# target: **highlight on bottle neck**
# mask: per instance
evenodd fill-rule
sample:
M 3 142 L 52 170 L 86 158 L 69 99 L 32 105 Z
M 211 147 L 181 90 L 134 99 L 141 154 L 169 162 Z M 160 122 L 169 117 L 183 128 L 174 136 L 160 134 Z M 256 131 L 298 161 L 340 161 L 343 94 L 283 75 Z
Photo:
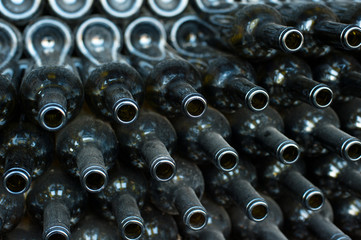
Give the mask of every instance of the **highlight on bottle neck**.
M 70 235 L 71 235 L 69 230 L 60 226 L 58 226 L 51 229 L 50 228 L 45 236 L 44 234 L 44 239 L 47 240 L 70 240 Z
M 132 123 L 138 118 L 139 112 L 139 108 L 137 103 L 132 99 L 122 99 L 116 103 L 113 110 L 114 116 L 118 123 L 123 124 L 128 124 Z
M 253 90 L 246 94 L 246 101 L 248 108 L 255 112 L 264 110 L 268 105 L 269 103 L 269 96 L 265 89 L 259 87 L 255 87 Z
M 25 21 L 37 14 L 40 10 L 40 8 L 42 4 L 42 0 L 20 0 L 22 1 L 16 0 L 4 0 L 0 1 L 0 12 L 7 18 L 13 21 Z
M 325 108 L 329 106 L 332 102 L 333 98 L 333 91 L 327 86 L 323 84 L 319 84 L 313 89 L 312 90 L 310 94 L 311 100 L 312 105 L 318 108 Z
M 140 10 L 143 4 L 144 0 L 121 0 L 123 1 L 115 0 L 101 0 L 99 1 L 101 5 L 101 6 L 106 13 L 112 17 L 116 18 L 125 19 L 130 18 L 136 15 Z
M 204 97 L 200 94 L 199 93 L 195 93 L 187 96 L 183 99 L 182 108 L 183 111 L 186 116 L 193 118 L 197 118 L 202 116 L 205 112 L 207 108 L 207 102 Z
M 90 11 L 93 4 L 93 0 L 49 0 L 48 2 L 53 11 L 59 16 L 65 19 L 70 20 L 74 20 L 79 19 L 86 15 Z
M 31 176 L 29 172 L 24 169 L 15 167 L 7 170 L 3 175 L 3 183 L 5 188 L 9 193 L 14 194 L 22 194 L 26 192 L 30 187 L 31 181 Z
M 308 209 L 314 211 L 321 209 L 322 205 L 323 206 L 325 199 L 323 193 L 318 189 L 309 189 L 309 191 L 305 192 L 304 196 L 303 197 L 303 205 Z
M 277 150 L 277 157 L 282 163 L 287 164 L 291 164 L 295 162 L 299 159 L 300 155 L 300 151 L 299 147 L 295 142 L 291 140 L 292 141 L 287 141 L 280 145 L 278 149 Z
M 185 10 L 188 5 L 189 0 L 148 0 L 148 4 L 152 11 L 154 11 L 158 16 L 163 17 L 169 18 L 174 17 L 180 14 Z

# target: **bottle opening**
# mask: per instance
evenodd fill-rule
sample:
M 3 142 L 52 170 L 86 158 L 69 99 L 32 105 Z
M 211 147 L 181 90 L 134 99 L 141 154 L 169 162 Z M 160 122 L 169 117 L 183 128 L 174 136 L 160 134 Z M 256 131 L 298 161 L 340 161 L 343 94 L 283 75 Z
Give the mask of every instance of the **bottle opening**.
M 108 14 L 114 17 L 121 18 L 128 18 L 136 14 L 140 9 L 142 5 L 143 1 L 144 0 L 100 0 L 100 2 L 103 8 L 107 13 Z
M 1 1 L 0 2 L 0 12 L 9 18 L 16 20 L 22 20 L 27 18 L 31 16 L 36 13 L 41 5 L 41 1 L 37 0 L 27 0 L 29 1 L 21 0 L 3 0 Z
M 224 171 L 230 171 L 234 169 L 238 164 L 239 160 L 238 155 L 236 152 L 232 151 L 223 151 L 218 158 L 219 163 L 219 167 Z
M 133 222 L 135 223 L 130 223 L 125 226 L 124 231 L 124 235 L 126 239 L 137 239 L 142 235 L 143 231 L 143 227 L 137 223 Z
M 317 89 L 314 94 L 314 105 L 319 108 L 323 108 L 327 107 L 331 104 L 333 97 L 333 93 L 331 89 L 327 87 L 322 87 L 318 89 Z
M 40 116 L 40 123 L 46 130 L 53 131 L 58 130 L 65 124 L 66 120 L 66 112 L 61 108 L 57 106 L 48 106 L 44 108 L 39 112 Z
M 196 210 L 196 211 L 191 212 L 189 216 L 189 220 L 188 220 L 186 225 L 191 229 L 194 230 L 199 230 L 203 229 L 206 225 L 207 221 L 207 216 L 205 212 L 203 211 Z
M 360 159 L 361 157 L 361 143 L 358 141 L 354 141 L 350 143 L 346 146 L 346 156 L 349 160 L 353 161 L 356 161 Z
M 24 173 L 15 171 L 14 172 L 10 172 L 10 173 L 5 175 L 4 180 L 4 184 L 7 191 L 13 194 L 19 194 L 23 193 L 28 190 L 29 186 L 29 178 Z
M 72 19 L 80 18 L 81 17 L 85 15 L 90 9 L 92 5 L 93 1 L 91 0 L 49 0 L 49 4 L 54 11 L 55 12 L 60 16 L 63 18 Z
M 284 146 L 281 151 L 281 159 L 280 159 L 283 163 L 287 164 L 291 164 L 297 161 L 299 157 L 300 153 L 299 149 L 297 145 L 291 143 Z
M 297 51 L 302 47 L 304 40 L 302 33 L 298 30 L 294 29 L 289 29 L 289 30 L 285 32 L 282 38 L 282 40 L 283 50 L 286 52 L 293 52 Z
M 348 29 L 345 35 L 345 39 L 346 41 L 347 47 L 353 49 L 357 48 L 361 46 L 361 29 L 357 27 L 353 27 L 349 29 Z
M 149 4 L 151 9 L 158 15 L 164 17 L 173 17 L 179 14 L 184 11 L 188 4 L 189 0 L 148 0 L 148 4 Z
M 315 191 L 311 193 L 306 197 L 306 207 L 311 210 L 316 210 L 320 209 L 323 205 L 324 201 L 324 197 L 323 194 L 319 191 Z
M 68 238 L 62 234 L 58 233 L 54 234 L 48 237 L 47 240 L 68 240 Z
M 260 203 L 256 203 L 251 206 L 250 215 L 250 219 L 254 221 L 261 221 L 265 219 L 267 217 L 268 213 L 268 206 L 263 202 L 258 202 Z
M 263 110 L 268 106 L 269 102 L 269 96 L 267 92 L 263 90 L 257 90 L 253 92 L 249 98 L 250 98 L 249 105 L 250 105 L 249 107 L 254 111 L 259 111 Z
M 158 163 L 155 167 L 155 174 L 157 179 L 159 179 L 159 181 L 167 181 L 173 178 L 175 174 L 175 166 L 173 162 L 167 161 L 166 162 L 162 162 Z
M 116 119 L 119 123 L 124 124 L 128 124 L 134 122 L 138 116 L 139 109 L 137 104 L 135 102 L 127 100 L 123 101 L 122 101 L 115 107 Z
M 203 115 L 206 110 L 207 106 L 207 104 L 205 100 L 202 96 L 190 96 L 186 101 L 184 105 L 185 107 L 185 111 L 188 116 L 191 117 L 195 118 L 200 117 Z
M 85 184 L 87 189 L 92 192 L 98 192 L 105 188 L 106 182 L 106 177 L 103 172 L 91 172 L 93 173 L 89 173 L 85 178 Z

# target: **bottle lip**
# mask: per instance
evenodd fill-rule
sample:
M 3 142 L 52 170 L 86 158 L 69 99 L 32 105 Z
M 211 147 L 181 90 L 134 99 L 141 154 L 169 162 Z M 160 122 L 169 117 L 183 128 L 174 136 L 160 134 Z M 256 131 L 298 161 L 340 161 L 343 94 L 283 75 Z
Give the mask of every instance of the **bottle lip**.
M 115 103 L 113 110 L 113 118 L 120 124 L 130 124 L 137 120 L 137 119 L 139 115 L 139 107 L 137 103 L 132 99 L 127 99 L 122 99 Z M 121 110 L 126 108 L 129 111 L 126 113 L 130 115 L 128 116 L 123 116 L 121 115 L 122 111 Z M 130 114 L 129 112 L 130 110 Z
M 124 239 L 129 240 L 134 240 L 138 239 L 143 235 L 144 231 L 144 223 L 143 219 L 135 216 L 131 216 L 123 220 L 121 224 L 121 234 Z
M 180 14 L 185 10 L 188 5 L 189 0 L 178 0 L 179 3 L 178 4 L 174 9 L 170 10 L 166 10 L 160 7 L 156 0 L 149 0 L 147 1 L 151 9 L 158 15 L 162 17 L 171 18 L 169 17 L 174 17 Z
M 236 150 L 232 148 L 224 148 L 226 149 L 222 149 L 216 153 L 215 157 L 216 161 L 217 167 L 223 171 L 230 171 L 234 170 L 237 166 L 239 162 L 239 158 L 238 154 Z
M 14 194 L 22 194 L 26 192 L 30 187 L 31 183 L 31 176 L 29 172 L 24 169 L 20 168 L 11 168 L 5 172 L 3 176 L 3 184 L 5 188 L 9 193 Z M 12 180 L 13 180 L 22 185 L 21 189 L 18 190 L 12 189 L 8 186 Z
M 63 106 L 53 103 L 49 103 L 51 104 L 47 104 L 42 107 L 39 112 L 38 117 L 40 125 L 45 129 L 49 131 L 56 131 L 62 128 L 66 124 L 67 120 L 67 115 L 66 111 Z M 59 120 L 58 124 L 54 125 L 55 126 L 50 126 L 46 119 L 47 113 L 51 112 L 49 111 L 55 111 Z
M 182 109 L 184 113 L 187 117 L 194 118 L 198 118 L 203 116 L 207 109 L 207 102 L 203 96 L 204 95 L 198 94 L 200 93 L 196 93 L 185 97 L 183 100 L 182 107 Z
M 107 172 L 104 168 L 97 166 L 93 166 L 86 169 L 85 169 L 80 173 L 81 177 L 81 182 L 83 186 L 88 192 L 93 193 L 98 193 L 102 191 L 107 185 L 109 177 Z
M 151 176 L 156 180 L 161 182 L 165 182 L 170 180 L 175 176 L 176 172 L 176 164 L 173 158 L 164 157 L 160 157 L 154 160 L 150 170 L 151 172 Z
M 351 25 L 347 27 L 346 27 L 342 33 L 341 32 L 341 37 L 343 45 L 343 47 L 350 50 L 354 50 L 360 47 L 361 45 L 361 28 L 355 25 Z M 353 40 L 355 41 L 354 43 L 350 41 L 351 34 L 356 34 L 356 38 Z
M 59 236 L 61 240 L 70 240 L 70 230 L 63 226 L 54 226 L 49 229 L 46 229 L 43 235 L 43 237 L 45 240 L 49 240 L 52 239 L 52 236 L 57 235 Z M 57 237 L 56 239 L 58 239 Z
M 295 52 L 301 49 L 303 45 L 304 41 L 304 37 L 301 31 L 292 27 L 288 27 L 281 33 L 280 38 L 280 45 L 282 50 L 287 53 L 288 52 Z M 288 43 L 289 37 L 293 37 L 295 39 L 293 40 L 298 40 L 296 43 L 296 45 L 291 47 Z
M 93 4 L 93 0 L 82 0 L 85 1 L 85 2 L 81 8 L 74 12 L 70 12 L 65 10 L 58 4 L 58 0 L 49 0 L 48 2 L 50 6 L 56 14 L 63 18 L 71 20 L 74 19 L 78 19 L 85 15 L 88 11 L 89 12 Z
M 326 108 L 332 103 L 333 99 L 333 91 L 328 86 L 324 84 L 319 84 L 321 85 L 318 85 L 310 92 L 311 100 L 312 105 L 318 108 L 323 109 L 321 108 Z
M 204 2 L 210 1 L 208 0 L 194 0 L 198 8 L 203 12 L 207 14 L 219 14 L 232 12 L 238 9 L 239 5 L 235 2 L 228 2 L 227 5 L 228 3 L 227 7 L 221 9 L 217 8 L 209 8 Z
M 304 194 L 303 199 L 304 206 L 308 209 L 314 211 L 321 209 L 324 204 L 325 199 L 323 193 L 318 189 L 310 189 Z
M 144 0 L 129 0 L 134 2 L 133 3 L 132 7 L 124 11 L 119 11 L 113 8 L 109 2 L 109 0 L 100 0 L 100 2 L 102 6 L 106 13 L 112 16 L 112 17 L 125 19 L 126 18 L 132 17 L 134 15 L 138 12 L 143 4 Z
M 352 137 L 353 138 L 349 139 L 343 144 L 341 152 L 341 156 L 347 160 L 352 161 L 357 161 L 361 159 L 361 142 L 359 139 Z
M 20 13 L 16 13 L 12 11 L 5 7 L 4 1 L 0 1 L 0 11 L 3 15 L 12 20 L 18 21 L 26 19 L 30 17 L 36 13 L 40 7 L 42 2 L 42 0 L 33 0 L 33 4 L 27 10 L 27 11 Z
M 198 231 L 201 230 L 206 227 L 208 220 L 208 215 L 205 209 L 197 206 L 198 207 L 193 207 L 189 209 L 184 213 L 183 218 L 184 224 L 190 229 L 194 231 Z
M 300 155 L 300 150 L 298 144 L 291 140 L 290 140 L 281 144 L 277 150 L 277 157 L 282 163 L 287 164 L 292 164 L 296 162 L 299 159 Z
M 247 206 L 246 208 L 247 210 L 247 217 L 253 221 L 258 222 L 265 220 L 268 215 L 269 211 L 268 205 L 264 199 L 260 198 L 259 199 L 255 199 L 250 202 Z
M 245 98 L 248 108 L 252 110 L 253 111 L 258 112 L 264 110 L 269 104 L 269 96 L 266 90 L 262 88 L 257 86 L 249 92 L 248 93 Z

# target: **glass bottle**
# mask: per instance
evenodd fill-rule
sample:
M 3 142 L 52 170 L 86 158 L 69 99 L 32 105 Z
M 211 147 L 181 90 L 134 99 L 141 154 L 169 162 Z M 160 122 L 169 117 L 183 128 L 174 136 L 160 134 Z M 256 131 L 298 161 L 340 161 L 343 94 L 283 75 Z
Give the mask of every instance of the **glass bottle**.
M 256 180 L 256 170 L 251 164 L 245 161 L 241 161 L 232 171 L 224 172 L 216 168 L 211 165 L 205 166 L 202 170 L 206 184 L 207 192 L 212 199 L 218 204 L 229 207 L 234 203 L 244 212 L 250 220 L 258 222 L 264 220 L 268 214 L 268 206 L 266 200 L 256 191 L 254 187 Z
M 67 172 L 74 176 L 78 176 L 83 187 L 83 188 L 92 193 L 102 191 L 108 183 L 108 171 L 114 166 L 117 159 L 118 149 L 118 142 L 115 133 L 109 124 L 93 117 L 85 114 L 78 117 L 58 133 L 56 137 L 56 151 L 61 164 L 63 165 Z
M 58 169 L 51 169 L 39 179 L 35 183 L 27 196 L 26 202 L 27 206 L 27 210 L 32 217 L 38 222 L 42 222 L 43 228 L 42 238 L 45 240 L 59 239 L 66 240 L 70 239 L 70 228 L 76 224 L 80 219 L 86 204 L 87 197 L 86 192 L 82 190 L 79 184 Z
M 153 206 L 149 202 L 141 209 L 142 216 L 144 220 L 144 227 L 145 229 L 144 234 L 141 239 L 144 240 L 177 240 L 178 229 L 175 221 L 172 216 L 158 210 Z
M 314 108 L 307 104 L 300 104 L 300 105 L 288 110 L 283 113 L 286 133 L 301 145 L 300 147 L 305 155 L 309 157 L 322 155 L 329 151 L 339 154 L 343 158 L 350 161 L 358 161 L 361 157 L 361 144 L 360 140 L 346 133 L 339 129 L 340 122 L 335 112 L 331 108 L 319 109 Z
M 24 112 L 31 119 L 38 122 L 43 128 L 49 131 L 55 131 L 61 128 L 70 120 L 78 114 L 83 102 L 83 87 L 74 66 L 68 56 L 69 55 L 73 40 L 70 28 L 66 24 L 55 18 L 51 17 L 43 17 L 28 25 L 24 33 L 24 41 L 27 43 L 25 47 L 27 51 L 35 62 L 33 67 L 25 76 L 20 86 L 20 94 Z
M 361 98 L 352 98 L 352 99 L 346 102 L 341 102 L 333 104 L 332 107 L 335 111 L 340 120 L 341 125 L 341 129 L 345 130 L 348 133 L 358 138 L 361 138 L 361 126 L 359 123 L 361 119 Z
M 121 166 L 113 171 L 108 184 L 105 189 L 94 196 L 97 203 L 97 207 L 101 214 L 108 219 L 116 221 L 121 237 L 127 240 L 138 239 L 144 234 L 144 221 L 139 210 L 143 206 L 147 190 L 147 183 L 141 174 L 125 166 Z
M 304 1 L 304 2 L 283 3 L 277 8 L 280 12 L 288 25 L 293 26 L 300 29 L 305 38 L 305 43 L 303 47 L 300 51 L 304 56 L 311 57 L 318 57 L 324 55 L 330 51 L 330 46 L 331 46 L 346 50 L 355 50 L 361 46 L 361 29 L 357 26 L 353 24 L 348 24 L 340 23 L 335 13 L 328 7 L 322 3 Z
M 207 104 L 202 94 L 198 92 L 201 88 L 201 75 L 192 64 L 179 57 L 171 47 L 166 42 L 166 33 L 164 27 L 160 21 L 154 18 L 145 16 L 136 19 L 129 24 L 125 31 L 125 45 L 133 64 L 146 80 L 146 94 L 148 103 L 153 107 L 164 114 L 168 117 L 174 117 L 183 114 L 190 118 L 196 118 L 202 116 L 206 109 Z
M 72 22 L 78 21 L 85 17 L 91 10 L 93 5 L 94 0 L 83 0 L 79 1 L 79 0 L 75 1 L 57 0 L 48 0 L 48 5 L 52 14 L 65 20 L 66 21 Z
M 91 110 L 99 115 L 111 120 L 111 119 L 120 124 L 129 124 L 136 120 L 138 116 L 140 105 L 142 104 L 144 96 L 144 82 L 139 73 L 125 61 L 124 57 L 119 55 L 122 45 L 122 38 L 121 33 L 117 26 L 111 21 L 103 17 L 94 15 L 86 20 L 77 28 L 76 34 L 76 45 L 84 60 L 84 88 L 86 100 Z
M 183 155 L 187 156 L 187 158 L 198 164 L 206 163 L 210 161 L 212 163 L 219 169 L 223 171 L 230 171 L 236 167 L 238 163 L 238 153 L 228 142 L 231 137 L 231 129 L 228 121 L 220 112 L 210 106 L 202 117 L 195 119 L 187 119 L 185 116 L 172 119 L 172 123 L 177 133 L 179 140 L 178 144 Z
M 257 82 L 269 92 L 271 97 L 270 101 L 274 106 L 283 107 L 290 107 L 296 105 L 301 102 L 307 103 L 316 108 L 326 108 L 331 104 L 333 96 L 333 92 L 326 84 L 315 81 L 312 77 L 312 71 L 307 62 L 302 60 L 302 59 L 292 55 L 281 55 L 265 63 L 259 64 L 257 71 Z
M 140 10 L 142 7 L 144 0 L 125 0 L 121 1 L 115 0 L 99 0 L 101 1 L 96 1 L 101 12 L 105 13 L 107 15 L 111 18 L 123 20 L 127 19 L 131 19 L 135 17 L 139 14 Z
M 148 168 L 151 176 L 157 181 L 168 181 L 173 178 L 176 171 L 176 163 L 170 155 L 175 147 L 177 139 L 176 133 L 170 122 L 164 117 L 154 112 L 141 111 L 138 120 L 131 124 L 127 125 L 115 125 L 114 128 L 116 134 L 119 142 L 120 151 L 126 153 L 127 157 L 130 161 L 132 165 L 138 168 Z
M 1 0 L 0 3 L 0 15 L 8 21 L 20 26 L 22 26 L 28 24 L 30 20 L 31 20 L 39 16 L 42 12 L 45 2 L 45 0 L 33 0 L 21 1 L 5 0 Z
M 281 162 L 285 164 L 291 164 L 296 162 L 300 155 L 300 150 L 297 143 L 283 134 L 284 130 L 284 124 L 281 116 L 272 107 L 267 107 L 264 111 L 258 112 L 253 112 L 245 108 L 242 108 L 231 114 L 227 115 L 230 124 L 232 129 L 233 138 L 235 146 L 239 146 L 239 150 L 251 155 L 264 157 L 271 155 L 277 158 Z
M 9 233 L 5 235 L 3 239 L 6 240 L 37 240 L 42 239 L 41 232 L 42 231 L 36 228 L 34 229 L 32 225 L 30 229 L 26 229 L 16 228 Z
M 260 111 L 267 107 L 269 98 L 268 94 L 262 87 L 255 85 L 255 73 L 251 64 L 241 58 L 230 55 L 215 49 L 207 43 L 207 39 L 220 33 L 215 28 L 202 19 L 195 15 L 191 15 L 187 14 L 172 23 L 169 35 L 169 39 L 173 47 L 185 58 L 197 68 L 202 75 L 202 88 L 207 99 L 215 108 L 219 109 L 223 112 L 231 112 L 243 106 L 247 107 L 254 111 Z
M 198 167 L 194 164 L 183 159 L 178 156 L 174 158 L 177 162 L 177 171 L 175 175 L 171 180 L 166 182 L 150 181 L 150 185 L 149 192 L 152 203 L 159 209 L 164 212 L 171 215 L 178 215 L 186 226 L 193 231 L 198 231 L 204 228 L 207 222 L 207 213 L 200 201 L 204 191 L 204 182 L 202 174 Z
M 32 181 L 46 172 L 52 161 L 54 152 L 54 143 L 53 136 L 41 128 L 23 120 L 19 120 L 8 125 L 7 128 L 2 131 L 0 143 L 0 156 L 2 177 L 4 186 L 7 191 L 12 194 L 22 194 L 28 190 Z
M 147 3 L 150 9 L 157 17 L 164 18 L 173 18 L 178 16 L 187 8 L 189 1 L 190 0 L 147 0 Z
M 361 17 L 360 13 L 361 9 L 361 5 L 359 1 L 343 1 L 337 0 L 339 1 L 327 1 L 327 6 L 331 8 L 333 12 L 337 15 L 341 22 L 342 22 L 349 24 L 354 24 L 360 27 L 361 25 Z
M 264 221 L 260 222 L 256 222 L 252 221 L 243 213 L 241 209 L 237 207 L 233 207 L 228 210 L 229 215 L 231 219 L 232 227 L 232 233 L 234 238 L 246 240 L 258 239 L 263 240 L 286 240 L 288 239 L 279 228 L 283 225 L 284 218 L 281 209 L 274 199 L 268 196 L 261 194 L 266 200 L 268 204 L 269 208 L 269 215 Z

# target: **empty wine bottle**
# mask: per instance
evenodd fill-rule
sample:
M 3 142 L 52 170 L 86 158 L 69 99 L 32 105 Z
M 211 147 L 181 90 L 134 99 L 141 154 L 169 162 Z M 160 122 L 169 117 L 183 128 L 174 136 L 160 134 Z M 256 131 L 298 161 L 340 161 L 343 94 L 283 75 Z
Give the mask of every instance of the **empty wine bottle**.
M 221 38 L 227 47 L 239 55 L 253 61 L 262 61 L 274 57 L 279 51 L 288 52 L 295 52 L 301 49 L 303 42 L 303 36 L 300 31 L 293 27 L 285 26 L 282 18 L 279 12 L 274 8 L 265 4 L 240 4 L 237 11 L 230 12 L 222 14 L 214 14 L 209 16 L 208 21 L 216 27 L 221 32 L 222 38 Z
M 41 14 L 45 1 L 46 0 L 33 0 L 23 1 L 5 0 L 1 0 L 0 3 L 0 15 L 4 18 L 11 22 L 16 24 L 17 25 L 23 25 L 28 24 L 28 22 Z
M 56 16 L 64 19 L 65 20 L 74 22 L 75 21 L 80 20 L 91 11 L 91 10 L 94 0 L 69 1 L 63 0 L 48 0 L 48 3 L 52 12 L 52 15 L 56 15 Z
M 292 138 L 299 143 L 301 148 L 306 156 L 318 156 L 327 152 L 327 150 L 337 153 L 343 158 L 350 161 L 358 161 L 361 157 L 361 141 L 358 139 L 346 133 L 339 129 L 339 120 L 335 112 L 331 108 L 321 109 L 317 109 L 305 104 L 300 104 L 300 105 L 288 110 L 284 112 L 284 120 L 286 132 Z
M 113 130 L 109 124 L 93 117 L 85 115 L 81 115 L 59 132 L 56 138 L 56 151 L 61 164 L 65 167 L 67 172 L 74 176 L 79 176 L 83 188 L 90 192 L 97 192 L 102 191 L 107 184 L 108 179 L 108 175 L 107 171 L 113 167 L 117 158 L 118 148 L 118 144 L 116 136 Z
M 284 164 L 280 162 L 275 159 L 267 159 L 260 164 L 262 167 L 259 173 L 263 182 L 259 184 L 269 193 L 269 194 L 277 200 L 279 198 L 286 192 L 291 192 L 291 194 L 295 196 L 296 200 L 302 203 L 305 208 L 311 210 L 316 210 L 320 209 L 323 205 L 324 201 L 324 196 L 323 192 L 304 176 L 305 172 L 305 166 L 304 161 L 300 160 L 293 164 Z
M 114 128 L 119 141 L 120 151 L 126 153 L 132 165 L 138 168 L 148 168 L 151 176 L 157 181 L 167 181 L 174 177 L 176 170 L 176 163 L 170 155 L 175 146 L 177 138 L 176 132 L 170 122 L 164 117 L 154 112 L 149 112 L 141 111 L 138 120 L 131 124 L 125 126 L 115 125 Z
M 326 84 L 317 82 L 312 79 L 312 71 L 305 61 L 295 56 L 289 55 L 283 55 L 273 59 L 265 64 L 261 64 L 258 68 L 257 82 L 262 86 L 265 87 L 270 94 L 271 98 L 271 103 L 276 106 L 283 107 L 288 107 L 296 105 L 300 102 L 305 102 L 317 108 L 326 108 L 331 104 L 333 96 L 333 92 Z
M 120 239 L 120 237 L 118 233 L 115 225 L 110 221 L 104 221 L 104 219 L 101 219 L 97 216 L 91 214 L 87 214 L 84 219 L 80 221 L 76 228 L 73 231 L 72 236 L 71 234 L 71 239 L 76 240 L 116 240 Z
M 73 40 L 70 28 L 59 20 L 51 17 L 43 17 L 28 25 L 24 33 L 24 39 L 27 44 L 25 45 L 26 49 L 35 62 L 33 69 L 24 77 L 20 86 L 20 94 L 24 111 L 30 119 L 36 121 L 45 129 L 49 131 L 55 131 L 61 128 L 71 119 L 79 113 L 83 100 L 83 87 L 74 66 L 72 66 L 71 60 L 67 57 L 70 52 Z
M 322 3 L 310 2 L 303 1 L 305 2 L 295 2 L 282 4 L 278 9 L 288 25 L 293 26 L 301 30 L 305 38 L 305 43 L 303 47 L 300 51 L 304 56 L 313 57 L 318 57 L 326 54 L 330 49 L 328 45 L 347 50 L 355 50 L 361 46 L 361 30 L 357 25 L 340 23 L 335 13 L 328 7 Z
M 227 115 L 229 121 L 232 129 L 234 143 L 239 146 L 239 150 L 251 155 L 264 156 L 272 155 L 285 164 L 291 164 L 297 161 L 300 155 L 300 150 L 298 144 L 294 141 L 285 136 L 282 132 L 284 131 L 284 124 L 280 115 L 272 108 L 268 107 L 264 111 L 258 112 L 253 112 L 245 108 L 242 108 L 231 114 Z
M 186 117 L 179 117 L 172 120 L 173 125 L 175 128 L 180 141 L 178 144 L 183 154 L 193 161 L 198 164 L 206 163 L 210 161 L 219 169 L 223 171 L 231 171 L 238 165 L 238 154 L 236 151 L 227 141 L 229 141 L 231 136 L 231 129 L 227 120 L 220 112 L 213 108 L 208 108 L 206 112 L 202 117 L 195 119 L 186 119 Z
M 361 97 L 360 91 L 361 91 L 360 85 L 361 73 L 361 64 L 353 57 L 346 53 L 333 51 L 320 59 L 318 59 L 316 64 L 314 64 L 313 71 L 314 80 L 315 80 L 328 85 L 333 91 L 335 100 L 344 102 L 349 100 L 352 97 Z
M 147 3 L 149 7 L 158 17 L 169 18 L 176 17 L 179 15 L 187 8 L 189 0 L 147 0 Z
M 208 215 L 208 219 L 207 224 L 205 228 L 199 231 L 193 231 L 189 229 L 185 228 L 184 224 L 177 222 L 180 227 L 183 239 L 193 240 L 191 239 L 208 240 L 223 240 L 228 239 L 231 231 L 231 221 L 226 211 L 223 207 L 218 205 L 209 199 L 210 198 L 203 197 L 201 202 L 207 210 Z
M 338 116 L 340 120 L 341 125 L 341 129 L 345 130 L 348 133 L 358 138 L 361 138 L 361 125 L 359 124 L 359 120 L 361 117 L 361 98 L 354 98 L 346 102 L 341 102 L 333 104 L 332 107 L 334 109 Z
M 4 188 L 2 182 L 0 185 L 0 203 L 1 201 L 0 208 L 0 235 L 9 232 L 15 228 L 19 223 L 24 213 L 25 205 L 24 207 L 25 200 L 24 195 L 20 194 L 17 195 L 11 194 Z
M 232 225 L 232 234 L 234 238 L 238 239 L 240 238 L 244 240 L 260 239 L 261 240 L 287 240 L 288 238 L 283 234 L 279 228 L 282 226 L 284 220 L 283 218 L 283 214 L 280 207 L 278 205 L 271 197 L 261 194 L 266 200 L 268 204 L 269 208 L 269 215 L 264 221 L 260 222 L 256 222 L 252 221 L 244 214 L 240 208 L 234 207 L 230 208 L 228 212 L 231 219 Z
M 196 118 L 202 116 L 206 109 L 207 103 L 203 96 L 196 91 L 201 90 L 201 76 L 194 66 L 178 56 L 175 52 L 166 42 L 166 35 L 164 27 L 162 23 L 156 19 L 151 17 L 141 17 L 131 22 L 125 30 L 125 44 L 133 63 L 138 71 L 147 79 L 146 84 L 146 94 L 148 103 L 167 116 L 172 117 L 183 114 L 191 118 Z
M 43 228 L 42 238 L 45 240 L 59 239 L 64 240 L 69 240 L 71 235 L 70 231 L 70 227 L 76 224 L 80 219 L 87 200 L 87 195 L 76 182 L 57 169 L 51 169 L 45 174 L 35 183 L 27 196 L 26 202 L 27 206 L 27 210 L 36 221 L 42 222 Z
M 320 209 L 316 211 L 308 210 L 302 207 L 301 203 L 298 202 L 284 196 L 282 202 L 279 202 L 285 218 L 285 228 L 292 237 L 292 239 L 310 239 L 308 236 L 310 231 L 317 236 L 317 239 L 324 240 L 351 240 L 351 238 L 341 231 L 337 226 L 333 224 L 333 214 L 332 207 L 328 200 L 326 200 L 324 206 Z
M 139 106 L 142 104 L 144 96 L 144 84 L 143 80 L 137 71 L 126 62 L 118 53 L 121 48 L 121 32 L 114 23 L 104 17 L 96 16 L 92 16 L 82 23 L 78 28 L 76 32 L 76 41 L 77 47 L 86 61 L 84 68 L 85 74 L 84 85 L 86 100 L 90 108 L 99 115 L 106 117 L 108 119 L 112 119 L 118 123 L 123 124 L 128 124 L 136 120 L 139 110 Z
M 217 203 L 224 206 L 229 206 L 233 203 L 240 207 L 250 220 L 257 221 L 262 221 L 268 216 L 268 206 L 265 200 L 254 188 L 251 184 L 255 184 L 256 178 L 256 174 L 254 166 L 245 161 L 241 161 L 235 169 L 227 172 L 221 171 L 211 165 L 205 166 L 202 170 L 206 184 L 207 192 L 212 198 Z
M 127 240 L 139 239 L 143 235 L 144 229 L 144 222 L 140 212 L 139 208 L 143 206 L 147 189 L 146 182 L 142 175 L 133 171 L 132 169 L 121 166 L 113 172 L 106 188 L 95 196 L 97 201 L 97 207 L 105 217 L 116 221 L 121 237 Z
M 242 106 L 244 106 L 254 111 L 260 111 L 267 107 L 269 98 L 268 93 L 262 88 L 255 84 L 255 75 L 253 67 L 247 62 L 241 59 L 221 52 L 211 47 L 206 41 L 206 39 L 218 34 L 217 30 L 205 21 L 194 15 L 186 15 L 173 23 L 169 36 L 171 43 L 178 52 L 198 69 L 202 75 L 202 87 L 208 101 L 215 107 L 225 112 L 230 112 Z
M 15 194 L 22 194 L 28 190 L 33 179 L 37 178 L 43 174 L 51 164 L 54 152 L 54 143 L 53 138 L 49 133 L 34 125 L 20 120 L 20 122 L 14 122 L 1 132 L 0 149 L 0 156 L 1 166 L 3 174 L 2 178 L 5 189 L 10 193 Z
M 177 236 L 178 230 L 175 220 L 169 215 L 162 212 L 158 210 L 153 206 L 151 204 L 147 203 L 142 209 L 141 213 L 145 223 L 145 229 L 144 234 L 141 239 L 144 240 L 177 240 Z
M 144 0 L 125 0 L 121 1 L 115 0 L 99 0 L 98 3 L 100 10 L 112 18 L 123 19 L 129 19 L 137 16 L 143 4 Z
M 175 215 L 179 215 L 184 224 L 193 231 L 198 231 L 204 228 L 207 222 L 207 214 L 206 210 L 202 205 L 200 201 L 204 191 L 204 182 L 201 171 L 199 169 L 196 165 L 185 160 L 177 156 L 175 158 L 177 162 L 177 171 L 174 177 L 169 182 L 150 181 L 150 187 L 149 191 L 152 203 L 160 210 L 168 214 Z

